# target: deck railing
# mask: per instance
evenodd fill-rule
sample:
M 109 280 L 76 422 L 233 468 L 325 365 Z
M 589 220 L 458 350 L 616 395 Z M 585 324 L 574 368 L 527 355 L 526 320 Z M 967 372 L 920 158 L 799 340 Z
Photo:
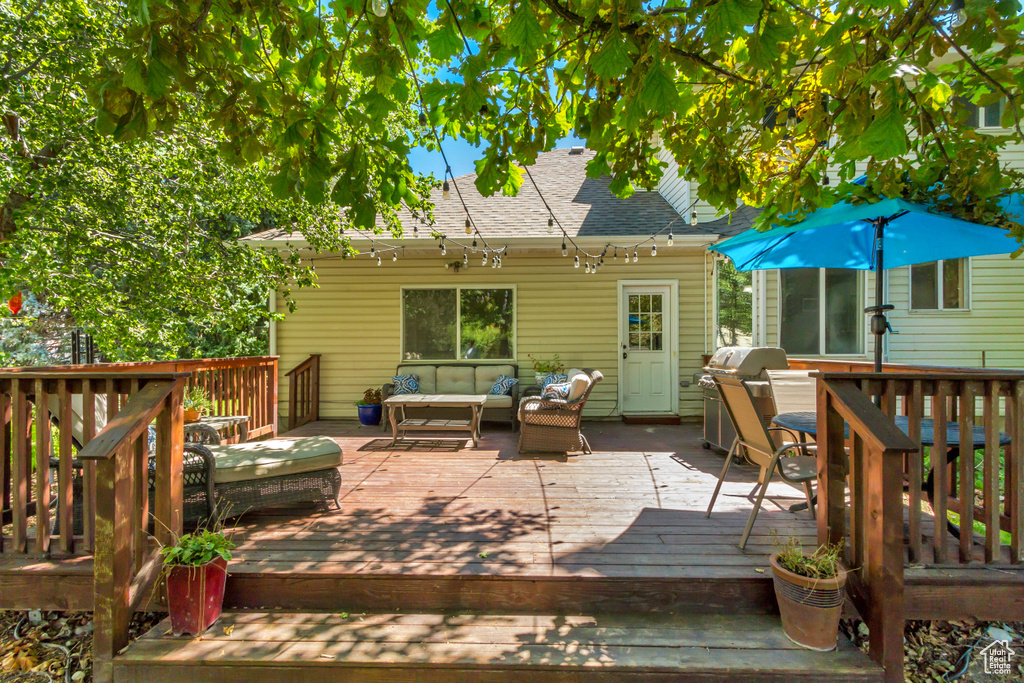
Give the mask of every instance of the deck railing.
M 312 354 L 304 361 L 286 373 L 289 383 L 288 406 L 288 427 L 289 431 L 307 423 L 319 419 L 320 387 L 320 354 Z
M 869 625 L 871 655 L 886 667 L 887 681 L 903 680 L 903 630 L 906 612 L 904 585 L 905 562 L 917 566 L 959 567 L 1024 564 L 1024 372 L 981 370 L 961 372 L 823 372 L 818 375 L 819 541 L 844 544 L 847 564 L 854 569 L 850 581 L 850 597 Z M 949 594 L 941 597 L 947 606 L 943 614 L 929 617 L 916 608 L 915 615 L 924 618 L 964 618 L 973 616 L 970 601 L 959 599 L 960 586 L 934 587 Z M 949 449 L 949 428 L 954 424 L 968 445 L 961 449 Z M 959 541 L 954 540 L 948 531 L 947 511 L 959 514 Z M 933 519 L 927 521 L 922 481 L 933 482 L 928 489 Z M 922 447 L 922 426 L 929 419 L 931 430 L 927 455 Z M 897 414 L 907 417 L 906 434 L 895 423 Z M 983 436 L 979 442 L 972 438 L 979 420 Z M 975 481 L 978 469 L 982 475 L 980 487 Z M 908 535 L 904 536 L 905 505 Z M 877 408 L 870 397 L 881 398 Z

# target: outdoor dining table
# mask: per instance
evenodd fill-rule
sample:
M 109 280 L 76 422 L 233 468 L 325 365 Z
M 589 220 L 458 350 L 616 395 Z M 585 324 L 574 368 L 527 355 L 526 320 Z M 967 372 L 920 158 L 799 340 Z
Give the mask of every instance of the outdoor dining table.
M 772 419 L 772 423 L 800 434 L 815 437 L 817 430 L 817 413 L 812 411 L 798 411 L 778 414 Z M 955 421 L 947 422 L 946 435 L 946 443 L 948 450 L 947 463 L 953 463 L 960 455 L 960 436 L 959 423 Z M 935 441 L 934 436 L 934 419 L 924 417 L 921 421 L 921 438 L 920 442 L 922 446 L 933 446 Z M 984 446 L 986 441 L 985 428 L 981 426 L 974 426 L 972 446 L 975 449 Z M 931 501 L 934 491 L 934 469 L 930 469 L 926 482 L 922 482 L 923 488 Z M 898 415 L 893 418 L 897 426 L 905 433 L 909 433 L 909 416 Z M 1007 434 L 999 432 L 999 444 L 1004 447 L 1012 442 Z M 844 438 L 849 438 L 849 425 L 844 422 Z

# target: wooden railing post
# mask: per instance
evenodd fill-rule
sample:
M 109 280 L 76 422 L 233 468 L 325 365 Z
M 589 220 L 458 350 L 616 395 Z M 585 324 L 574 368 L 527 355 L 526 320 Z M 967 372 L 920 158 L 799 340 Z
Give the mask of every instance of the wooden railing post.
M 818 379 L 817 388 L 817 433 L 825 437 L 818 440 L 817 462 L 818 466 L 818 505 L 817 510 L 818 540 L 820 544 L 832 544 L 844 542 L 846 536 L 845 519 L 846 458 L 844 444 L 844 422 L 842 417 L 835 409 L 830 395 L 822 381 Z
M 12 551 L 22 553 L 27 552 L 27 514 L 29 494 L 29 457 L 30 453 L 29 434 L 29 415 L 25 381 L 14 379 L 12 383 L 12 449 L 13 453 L 11 494 L 12 518 Z
M 182 478 L 184 437 L 183 433 L 184 417 L 182 398 L 183 384 L 180 380 L 175 390 L 166 398 L 163 409 L 158 416 L 156 427 L 157 435 L 155 459 L 156 476 L 155 489 L 155 533 L 159 546 L 172 544 L 181 534 L 183 529 L 183 510 L 182 505 L 183 487 Z
M 112 456 L 97 462 L 96 547 L 94 557 L 94 590 L 93 679 L 99 683 L 105 683 L 112 680 L 113 659 L 117 652 L 128 644 L 129 600 L 132 561 L 130 524 L 132 485 L 130 474 L 131 457 L 127 447 L 122 446 L 117 448 Z
M 2 511 L 10 508 L 10 485 L 12 469 L 11 464 L 11 426 L 10 403 L 9 395 L 3 389 L 2 382 L 0 382 L 0 523 L 2 523 Z M 0 552 L 4 552 L 4 541 L 2 532 L 0 532 Z

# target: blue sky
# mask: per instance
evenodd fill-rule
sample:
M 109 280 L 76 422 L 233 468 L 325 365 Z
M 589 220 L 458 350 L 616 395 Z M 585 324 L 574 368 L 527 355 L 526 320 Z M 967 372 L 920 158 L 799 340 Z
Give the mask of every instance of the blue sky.
M 442 141 L 442 145 L 451 165 L 452 172 L 455 177 L 474 172 L 475 168 L 474 162 L 483 156 L 484 147 L 476 148 L 465 140 L 448 138 Z M 411 152 L 409 158 L 412 169 L 416 172 L 426 174 L 433 173 L 439 179 L 443 177 L 444 163 L 441 154 L 437 152 L 431 152 L 423 148 L 414 148 Z M 584 144 L 582 139 L 574 137 L 565 137 L 557 143 L 557 147 L 565 147 Z

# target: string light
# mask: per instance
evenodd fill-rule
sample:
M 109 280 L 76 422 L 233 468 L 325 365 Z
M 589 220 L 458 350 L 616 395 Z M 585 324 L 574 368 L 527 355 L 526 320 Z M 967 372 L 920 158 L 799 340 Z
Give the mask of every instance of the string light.
M 638 262 L 638 255 L 636 250 L 634 248 L 633 257 L 633 261 L 634 263 Z
M 371 7 L 374 14 L 378 17 L 382 18 L 386 16 L 388 9 L 388 5 L 387 0 L 372 0 Z
M 450 200 L 451 198 L 450 190 L 450 186 L 447 178 L 442 185 L 442 198 L 445 200 Z
M 486 267 L 488 259 L 487 252 L 486 250 L 483 252 L 481 265 L 485 267 Z
M 440 249 L 442 256 L 446 255 L 446 251 L 445 240 L 444 236 L 442 235 L 440 239 Z
M 567 247 L 565 242 L 563 238 L 563 241 L 561 247 L 561 254 L 563 257 L 567 256 Z
M 394 253 L 393 251 L 392 260 L 394 262 L 396 262 L 398 257 L 397 256 L 397 251 L 395 251 Z
M 472 248 L 475 249 L 477 248 L 477 239 L 474 237 L 472 244 Z
M 499 270 L 502 266 L 502 260 L 500 256 L 498 256 L 497 259 L 497 267 Z
M 370 256 L 372 259 L 375 255 L 375 247 L 373 243 L 371 241 Z
M 498 267 L 497 266 L 498 261 L 497 256 L 493 256 L 495 257 L 492 257 L 492 262 L 491 266 L 493 270 L 494 269 Z
M 579 268 L 580 266 L 580 262 L 578 253 L 578 249 L 577 248 L 577 252 L 574 258 L 574 268 Z
M 695 227 L 698 223 L 698 216 L 696 210 L 691 211 L 690 221 L 690 225 Z
M 377 265 L 380 266 L 381 266 L 382 262 L 381 258 L 378 254 L 377 259 Z
M 553 232 L 554 222 L 553 216 L 548 217 L 547 225 L 547 229 L 548 233 L 549 233 Z
M 657 245 L 653 243 L 651 253 L 652 257 L 658 256 L 657 255 Z
M 613 260 L 617 260 L 617 247 L 616 247 L 613 252 Z
M 674 241 L 672 232 L 670 231 L 668 235 L 667 242 L 667 246 L 672 247 Z
M 471 221 L 467 213 L 467 216 L 465 220 L 465 234 L 472 234 Z
M 467 253 L 464 248 L 463 255 L 463 265 L 468 267 L 468 257 Z

